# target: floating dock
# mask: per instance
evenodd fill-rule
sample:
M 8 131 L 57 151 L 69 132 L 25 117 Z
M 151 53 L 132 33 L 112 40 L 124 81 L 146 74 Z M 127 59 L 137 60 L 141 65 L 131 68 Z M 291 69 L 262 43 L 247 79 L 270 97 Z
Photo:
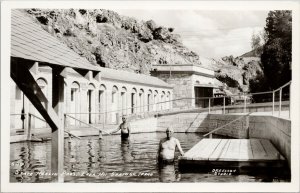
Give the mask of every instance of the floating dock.
M 226 168 L 230 167 L 243 168 L 252 168 L 256 167 L 269 168 L 278 168 L 286 166 L 286 161 L 285 159 L 269 140 L 263 139 L 203 139 L 185 153 L 185 155 L 179 158 L 179 169 L 186 169 L 188 168 L 194 170 L 200 169 L 217 168 Z

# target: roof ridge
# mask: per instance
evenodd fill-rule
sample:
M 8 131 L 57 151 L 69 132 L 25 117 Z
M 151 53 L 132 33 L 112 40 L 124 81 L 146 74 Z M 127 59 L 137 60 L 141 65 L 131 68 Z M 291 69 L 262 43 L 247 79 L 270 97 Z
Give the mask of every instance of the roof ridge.
M 77 68 L 89 70 L 100 71 L 99 67 L 92 64 L 87 59 L 82 57 L 66 45 L 53 36 L 36 23 L 27 15 L 18 9 L 12 9 L 11 14 L 11 20 L 12 18 L 11 27 L 11 38 L 12 50 L 14 50 L 13 57 L 18 57 L 35 61 L 64 66 L 73 68 Z

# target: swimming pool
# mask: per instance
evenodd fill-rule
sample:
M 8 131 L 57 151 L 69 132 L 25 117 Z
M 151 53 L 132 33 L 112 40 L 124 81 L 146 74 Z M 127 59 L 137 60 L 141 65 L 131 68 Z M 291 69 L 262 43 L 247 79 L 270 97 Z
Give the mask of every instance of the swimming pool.
M 82 182 L 100 183 L 118 182 L 266 182 L 285 182 L 290 181 L 289 177 L 277 175 L 252 175 L 248 174 L 244 175 L 234 175 L 234 172 L 229 175 L 229 171 L 224 168 L 224 175 L 220 175 L 214 171 L 210 171 L 199 173 L 188 173 L 179 171 L 177 160 L 174 165 L 169 165 L 162 167 L 158 167 L 156 163 L 156 158 L 159 140 L 165 136 L 165 133 L 144 133 L 140 134 L 132 134 L 129 141 L 121 141 L 120 135 L 105 136 L 100 140 L 96 136 L 88 137 L 84 137 L 80 140 L 73 138 L 69 143 L 69 139 L 65 139 L 64 182 Z M 45 142 L 27 142 L 10 144 L 10 159 L 11 163 L 10 174 L 10 182 L 51 182 L 50 168 L 51 164 L 51 144 L 49 140 Z M 197 133 L 175 133 L 174 136 L 180 140 L 182 148 L 185 152 L 200 141 L 202 135 Z M 176 152 L 177 157 L 180 152 Z

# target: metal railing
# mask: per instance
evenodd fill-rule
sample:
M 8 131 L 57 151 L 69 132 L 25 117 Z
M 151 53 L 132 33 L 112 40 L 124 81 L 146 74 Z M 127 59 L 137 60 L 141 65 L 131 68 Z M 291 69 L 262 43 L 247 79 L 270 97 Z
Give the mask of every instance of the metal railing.
M 148 115 L 154 115 L 160 113 L 179 110 L 191 109 L 191 106 L 195 105 L 194 109 L 210 113 L 221 113 L 223 114 L 235 112 L 241 112 L 246 113 L 251 111 L 251 108 L 258 109 L 257 111 L 267 111 L 272 113 L 272 115 L 280 117 L 283 116 L 283 111 L 287 112 L 286 109 L 288 109 L 288 118 L 290 118 L 290 91 L 291 81 L 273 91 L 253 93 L 245 93 L 237 95 L 229 95 L 218 97 L 188 97 L 153 103 L 137 106 L 132 106 L 115 110 L 100 112 L 85 112 L 77 113 L 71 112 L 65 113 L 65 116 L 76 121 L 81 122 L 79 123 L 93 128 L 92 124 L 119 124 L 120 117 L 125 114 L 130 117 L 144 117 Z M 19 114 L 11 114 L 11 116 L 17 116 L 28 117 L 29 127 L 31 127 L 31 119 L 34 118 L 45 122 L 45 120 L 31 113 L 23 113 Z M 94 115 L 94 123 L 88 123 L 75 116 L 78 115 Z M 115 116 L 116 123 L 109 123 L 106 119 L 113 116 Z M 179 103 L 183 104 L 182 107 L 176 108 L 171 108 L 175 103 Z M 94 128 L 105 132 L 104 129 Z M 68 126 L 67 121 L 65 125 Z M 95 117 L 96 115 L 100 116 Z

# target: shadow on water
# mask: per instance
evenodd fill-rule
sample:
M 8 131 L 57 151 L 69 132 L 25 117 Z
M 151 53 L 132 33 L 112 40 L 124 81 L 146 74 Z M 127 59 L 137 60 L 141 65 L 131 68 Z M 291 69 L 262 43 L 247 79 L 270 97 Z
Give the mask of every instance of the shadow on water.
M 120 147 L 121 151 L 122 159 L 124 163 L 128 163 L 132 161 L 134 159 L 131 154 L 132 154 L 131 145 L 130 139 L 121 139 L 121 149 Z M 127 169 L 125 168 L 124 168 L 125 170 Z
M 156 162 L 156 157 L 158 148 L 159 140 L 165 137 L 165 133 L 147 133 L 145 134 L 132 134 L 129 140 L 120 140 L 120 135 L 106 136 L 100 140 L 96 137 L 84 137 L 80 140 L 76 139 L 66 139 L 64 151 L 64 169 L 69 175 L 64 176 L 65 182 L 91 182 L 95 183 L 122 182 L 242 182 L 273 182 L 290 181 L 290 173 L 288 169 L 282 176 L 282 170 L 268 170 L 263 173 L 255 172 L 260 170 L 252 170 L 245 174 L 239 171 L 233 175 L 229 176 L 224 176 L 216 175 L 213 169 L 229 169 L 227 168 L 213 168 L 205 167 L 203 171 L 195 170 L 195 166 L 189 170 L 179 170 L 177 159 L 174 164 L 170 165 L 159 166 Z M 10 182 L 47 182 L 51 181 L 51 176 L 47 175 L 35 175 L 40 172 L 46 172 L 51 170 L 51 142 L 35 142 L 15 143 L 11 144 L 11 153 Z M 201 140 L 202 135 L 197 133 L 175 133 L 174 135 L 180 142 L 182 147 L 185 152 L 190 149 Z M 180 156 L 177 150 L 175 157 Z M 84 173 L 86 175 L 75 175 Z
M 157 164 L 158 173 L 160 183 L 161 182 L 179 182 L 180 180 L 181 175 L 178 171 L 177 166 L 176 168 L 176 163 L 172 163 L 174 164 Z

